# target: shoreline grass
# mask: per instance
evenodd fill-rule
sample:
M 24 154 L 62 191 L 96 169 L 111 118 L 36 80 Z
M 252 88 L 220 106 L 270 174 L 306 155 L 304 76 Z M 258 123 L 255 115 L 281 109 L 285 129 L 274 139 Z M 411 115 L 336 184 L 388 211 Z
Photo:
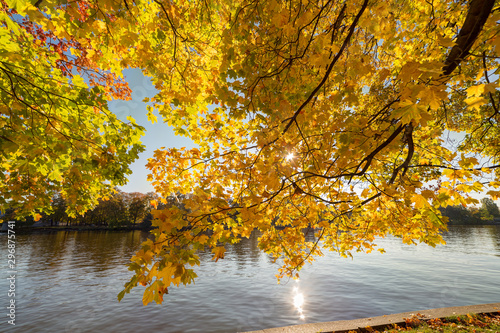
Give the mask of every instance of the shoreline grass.
M 470 314 L 459 316 L 454 316 L 441 319 L 424 320 L 422 315 L 417 314 L 409 318 L 405 319 L 405 324 L 401 325 L 394 325 L 376 329 L 369 327 L 355 331 L 350 331 L 349 333 L 361 332 L 380 333 L 394 333 L 398 332 L 417 333 L 434 333 L 438 332 L 443 333 L 476 333 L 483 332 L 500 333 L 500 312 L 496 313 L 484 314 Z

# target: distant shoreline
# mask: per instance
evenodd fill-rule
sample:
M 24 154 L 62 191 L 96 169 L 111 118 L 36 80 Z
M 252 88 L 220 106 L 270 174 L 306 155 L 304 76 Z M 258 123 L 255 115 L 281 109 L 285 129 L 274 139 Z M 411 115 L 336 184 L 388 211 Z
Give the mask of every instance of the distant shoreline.
M 493 225 L 500 226 L 500 222 L 496 221 L 484 221 L 486 222 L 476 223 L 448 223 L 448 226 L 476 226 Z
M 15 230 L 16 233 L 46 233 L 62 231 L 133 231 L 137 230 L 142 231 L 151 231 L 152 227 L 147 228 L 140 226 L 131 226 L 129 227 L 125 226 L 117 227 L 95 226 L 42 226 L 38 227 L 26 226 L 16 227 Z M 2 228 L 1 232 L 6 233 L 7 231 Z
M 21 226 L 17 224 L 15 229 L 16 233 L 46 233 L 62 231 L 117 231 L 121 232 L 126 231 L 133 231 L 137 230 L 142 231 L 149 231 L 155 228 L 153 226 L 145 227 L 140 225 L 130 226 L 121 226 L 117 227 L 101 226 L 84 225 L 80 226 L 76 225 L 71 226 L 31 226 L 23 226 L 20 222 Z M 453 226 L 468 226 L 472 227 L 477 226 L 500 226 L 500 220 L 495 220 L 493 221 L 484 221 L 480 223 L 448 223 L 448 227 Z M 8 229 L 2 226 L 0 233 L 6 233 Z M 8 222 L 2 222 L 5 224 Z

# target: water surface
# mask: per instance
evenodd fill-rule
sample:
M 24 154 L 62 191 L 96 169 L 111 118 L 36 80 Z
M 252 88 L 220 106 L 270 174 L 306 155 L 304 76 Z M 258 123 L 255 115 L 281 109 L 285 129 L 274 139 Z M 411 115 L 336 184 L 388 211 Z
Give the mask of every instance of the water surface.
M 227 249 L 225 260 L 210 262 L 211 254 L 203 254 L 196 284 L 186 287 L 170 288 L 163 305 L 142 305 L 142 291 L 138 288 L 118 303 L 116 297 L 131 274 L 126 267 L 129 259 L 148 234 L 139 231 L 127 232 L 88 232 L 64 231 L 46 234 L 17 235 L 16 254 L 17 273 L 16 286 L 16 324 L 14 328 L 7 324 L 6 309 L 0 327 L 1 332 L 178 332 L 235 332 L 306 323 L 350 319 L 440 307 L 500 302 L 500 226 L 454 227 L 445 235 L 447 245 L 434 248 L 425 245 L 411 246 L 403 245 L 398 238 L 381 239 L 379 243 L 388 253 L 354 254 L 354 260 L 341 258 L 332 252 L 302 270 L 300 281 L 284 281 L 278 285 L 274 276 L 278 266 L 258 250 L 256 233 L 249 239 Z M 3 233 L 0 237 L 1 271 L 7 272 L 7 237 Z M 6 273 L 0 281 L 0 306 L 8 305 L 8 283 Z

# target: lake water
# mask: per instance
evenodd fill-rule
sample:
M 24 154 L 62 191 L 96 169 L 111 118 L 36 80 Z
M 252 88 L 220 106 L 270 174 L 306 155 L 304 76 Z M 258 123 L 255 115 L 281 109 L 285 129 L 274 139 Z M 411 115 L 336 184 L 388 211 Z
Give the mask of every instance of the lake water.
M 0 305 L 4 310 L 0 324 L 0 332 L 233 332 L 323 321 L 343 320 L 440 307 L 500 302 L 500 226 L 477 227 L 452 227 L 445 237 L 447 245 L 434 248 L 424 245 L 412 246 L 402 245 L 400 239 L 390 238 L 380 240 L 379 245 L 385 248 L 387 253 L 355 254 L 354 260 L 341 258 L 336 253 L 330 253 L 304 268 L 299 281 L 284 281 L 278 285 L 275 277 L 277 265 L 257 249 L 257 234 L 226 250 L 226 258 L 216 263 L 210 261 L 211 254 L 202 254 L 203 261 L 197 272 L 199 277 L 194 285 L 170 289 L 163 305 L 142 305 L 142 287 L 129 294 L 119 304 L 116 297 L 131 274 L 125 266 L 147 234 L 139 231 L 129 232 L 62 232 L 43 234 L 16 235 L 16 327 L 7 324 L 7 314 L 9 282 L 7 278 L 7 235 L 0 235 L 1 267 L 3 274 L 0 284 Z

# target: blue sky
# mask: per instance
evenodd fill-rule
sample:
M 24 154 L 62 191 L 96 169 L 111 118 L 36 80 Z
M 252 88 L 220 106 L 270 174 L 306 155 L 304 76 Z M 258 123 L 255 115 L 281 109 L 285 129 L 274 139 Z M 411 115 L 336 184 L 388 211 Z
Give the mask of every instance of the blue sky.
M 142 142 L 147 148 L 131 166 L 133 173 L 128 177 L 129 181 L 127 185 L 120 187 L 121 190 L 127 192 L 140 192 L 144 193 L 153 191 L 153 188 L 147 180 L 148 171 L 145 166 L 147 163 L 148 158 L 152 157 L 155 150 L 161 147 L 194 147 L 193 141 L 185 137 L 176 136 L 171 127 L 164 123 L 161 118 L 156 112 L 159 121 L 154 124 L 148 121 L 147 116 L 146 103 L 141 101 L 146 97 L 154 97 L 156 90 L 148 78 L 144 76 L 140 70 L 136 69 L 124 71 L 125 78 L 132 90 L 132 101 L 114 101 L 109 103 L 110 110 L 116 114 L 119 119 L 126 121 L 127 116 L 132 116 L 138 124 L 146 128 L 145 136 L 142 137 Z

